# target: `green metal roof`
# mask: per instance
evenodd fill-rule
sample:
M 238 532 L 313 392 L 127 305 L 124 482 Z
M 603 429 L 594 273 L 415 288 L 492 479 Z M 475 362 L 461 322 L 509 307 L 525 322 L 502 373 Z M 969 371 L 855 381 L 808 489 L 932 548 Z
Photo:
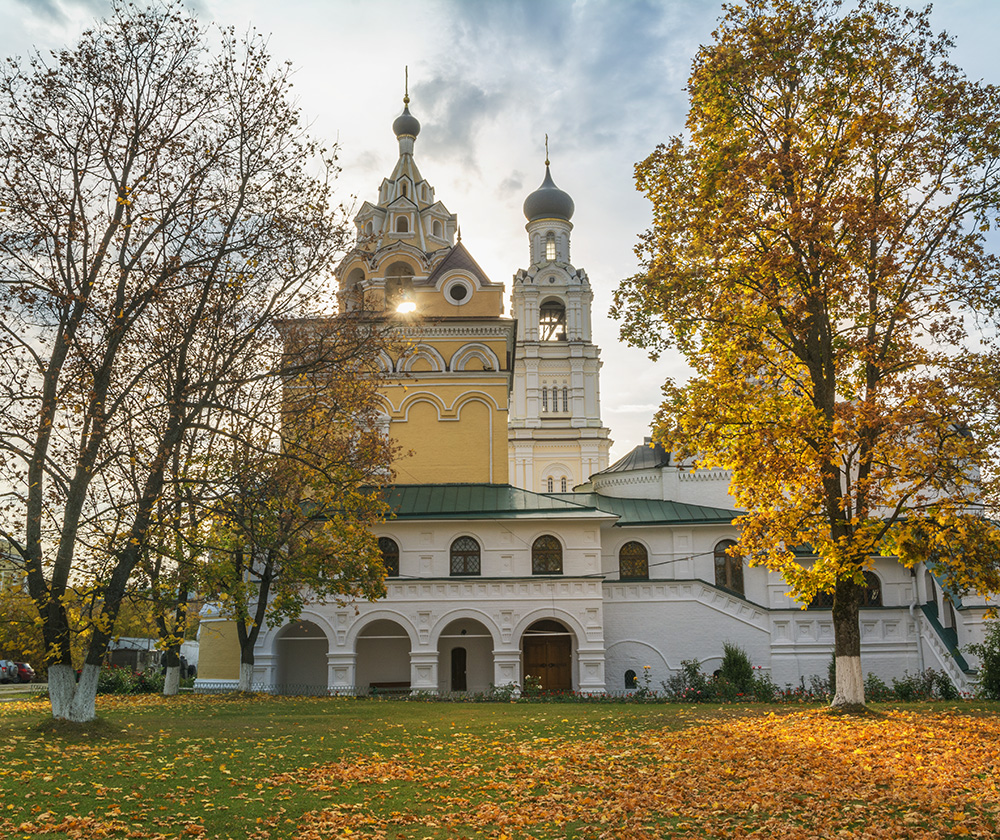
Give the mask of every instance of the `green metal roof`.
M 394 519 L 441 518 L 511 518 L 536 515 L 549 516 L 601 516 L 602 512 L 589 502 L 583 494 L 578 500 L 535 493 L 503 484 L 457 484 L 432 484 L 396 485 L 385 488 L 385 499 L 392 509 Z
M 616 525 L 620 527 L 664 524 L 669 525 L 692 524 L 730 524 L 732 520 L 741 515 L 740 511 L 677 502 L 666 500 L 612 497 L 594 493 L 581 493 L 579 494 L 558 494 L 556 498 L 567 499 L 575 499 L 577 503 L 595 507 L 603 511 L 617 515 L 619 519 Z

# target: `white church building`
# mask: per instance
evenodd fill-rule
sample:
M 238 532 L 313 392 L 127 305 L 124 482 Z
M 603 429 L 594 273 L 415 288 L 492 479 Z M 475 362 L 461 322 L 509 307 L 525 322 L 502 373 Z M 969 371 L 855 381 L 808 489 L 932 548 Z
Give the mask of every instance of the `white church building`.
M 308 605 L 296 622 L 262 630 L 255 653 L 255 689 L 349 694 L 383 690 L 441 693 L 481 692 L 535 678 L 544 689 L 594 693 L 627 691 L 648 665 L 654 689 L 689 660 L 698 660 L 707 674 L 719 667 L 725 641 L 736 643 L 781 686 L 827 673 L 833 647 L 833 616 L 822 600 L 802 610 L 779 575 L 726 553 L 738 536 L 727 473 L 678 463 L 659 446 L 643 445 L 609 465 L 610 433 L 600 414 L 600 349 L 592 342 L 591 281 L 571 260 L 573 200 L 554 184 L 547 160 L 543 183 L 525 199 L 528 266 L 514 272 L 508 312 L 504 286 L 488 279 L 459 238 L 457 218 L 437 198 L 413 160 L 420 123 L 405 109 L 392 125 L 400 148 L 396 167 L 356 216 L 357 242 L 337 270 L 341 297 L 348 309 L 364 305 L 382 319 L 397 319 L 402 351 L 382 360 L 389 378 L 383 394 L 389 431 L 406 453 L 395 465 L 396 483 L 386 491 L 395 515 L 377 529 L 387 573 L 385 598 L 376 602 Z M 909 571 L 891 558 L 876 559 L 861 613 L 862 668 L 886 680 L 930 668 L 945 671 L 960 690 L 972 688 L 974 659 L 961 655 L 965 644 L 980 640 L 985 601 L 951 598 L 922 567 Z M 208 606 L 201 620 L 201 671 L 195 688 L 235 686 L 239 668 L 231 623 Z

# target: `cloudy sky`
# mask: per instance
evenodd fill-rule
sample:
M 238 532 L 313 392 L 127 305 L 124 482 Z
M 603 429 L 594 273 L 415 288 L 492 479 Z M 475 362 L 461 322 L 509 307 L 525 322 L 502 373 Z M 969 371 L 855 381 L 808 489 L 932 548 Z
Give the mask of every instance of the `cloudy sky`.
M 602 389 L 603 416 L 614 437 L 613 460 L 643 440 L 664 379 L 683 371 L 679 361 L 665 357 L 653 364 L 640 351 L 621 346 L 608 310 L 616 283 L 637 270 L 632 246 L 649 221 L 648 203 L 633 189 L 632 167 L 659 143 L 682 130 L 686 111 L 685 80 L 697 46 L 708 41 L 722 8 L 717 0 L 195 0 L 189 4 L 203 18 L 244 31 L 252 27 L 267 35 L 275 58 L 293 61 L 300 104 L 317 137 L 340 146 L 342 201 L 354 204 L 372 198 L 395 162 L 397 146 L 390 124 L 401 109 L 404 66 L 409 65 L 411 111 L 423 124 L 414 154 L 419 168 L 449 210 L 458 214 L 464 242 L 491 278 L 506 283 L 528 261 L 522 202 L 544 175 L 544 134 L 549 133 L 553 179 L 575 199 L 572 260 L 588 271 L 595 294 L 594 327 L 604 362 Z M 72 45 L 82 29 L 109 9 L 109 0 L 0 0 L 0 57 Z M 1000 58 L 995 44 L 1000 25 L 998 0 L 936 0 L 932 19 L 936 30 L 947 30 L 957 40 L 953 59 L 973 78 L 1000 83 Z

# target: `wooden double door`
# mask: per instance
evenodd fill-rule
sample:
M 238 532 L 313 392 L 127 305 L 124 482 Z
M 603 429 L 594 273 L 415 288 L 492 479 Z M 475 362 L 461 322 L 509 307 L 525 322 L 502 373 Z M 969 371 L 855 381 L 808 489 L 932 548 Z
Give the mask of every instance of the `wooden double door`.
M 523 664 L 525 676 L 537 677 L 540 681 L 540 686 L 543 691 L 572 691 L 572 637 L 563 627 L 555 622 L 542 622 L 543 625 L 556 625 L 530 628 L 523 638 Z

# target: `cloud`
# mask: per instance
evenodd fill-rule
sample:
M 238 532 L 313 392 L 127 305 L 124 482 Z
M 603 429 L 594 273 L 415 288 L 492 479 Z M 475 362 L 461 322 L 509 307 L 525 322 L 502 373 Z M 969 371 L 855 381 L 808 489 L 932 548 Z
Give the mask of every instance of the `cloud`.
M 420 114 L 418 118 L 427 120 L 435 125 L 435 131 L 425 138 L 421 137 L 422 152 L 430 155 L 441 154 L 461 163 L 464 167 L 475 170 L 477 165 L 474 150 L 475 135 L 487 123 L 491 122 L 506 105 L 506 95 L 488 91 L 478 84 L 448 75 L 439 75 L 427 81 L 421 81 L 412 86 L 413 97 L 420 102 Z
M 530 0 L 509 0 L 499 3 L 482 0 L 450 0 L 445 5 L 446 31 L 441 35 L 442 48 L 433 65 L 439 72 L 426 91 L 447 99 L 449 105 L 433 115 L 447 120 L 447 138 L 442 138 L 440 151 L 460 152 L 464 166 L 474 166 L 479 131 L 491 123 L 539 140 L 548 131 L 556 157 L 614 150 L 632 160 L 649 153 L 649 136 L 665 139 L 682 130 L 688 102 L 684 88 L 694 53 L 720 11 L 715 3 L 691 3 L 684 0 L 556 0 L 540 3 Z
M 639 413 L 645 415 L 649 415 L 658 410 L 660 406 L 655 404 L 625 404 L 623 405 L 608 405 L 604 406 L 604 410 L 613 413 Z
M 110 10 L 110 0 L 15 0 L 36 16 L 54 23 L 62 24 L 72 17 L 78 17 L 82 15 L 102 16 Z
M 526 191 L 525 184 L 525 174 L 518 170 L 514 170 L 505 178 L 501 182 L 497 190 L 498 197 L 503 198 L 508 198 L 512 196 L 520 196 L 524 195 Z

